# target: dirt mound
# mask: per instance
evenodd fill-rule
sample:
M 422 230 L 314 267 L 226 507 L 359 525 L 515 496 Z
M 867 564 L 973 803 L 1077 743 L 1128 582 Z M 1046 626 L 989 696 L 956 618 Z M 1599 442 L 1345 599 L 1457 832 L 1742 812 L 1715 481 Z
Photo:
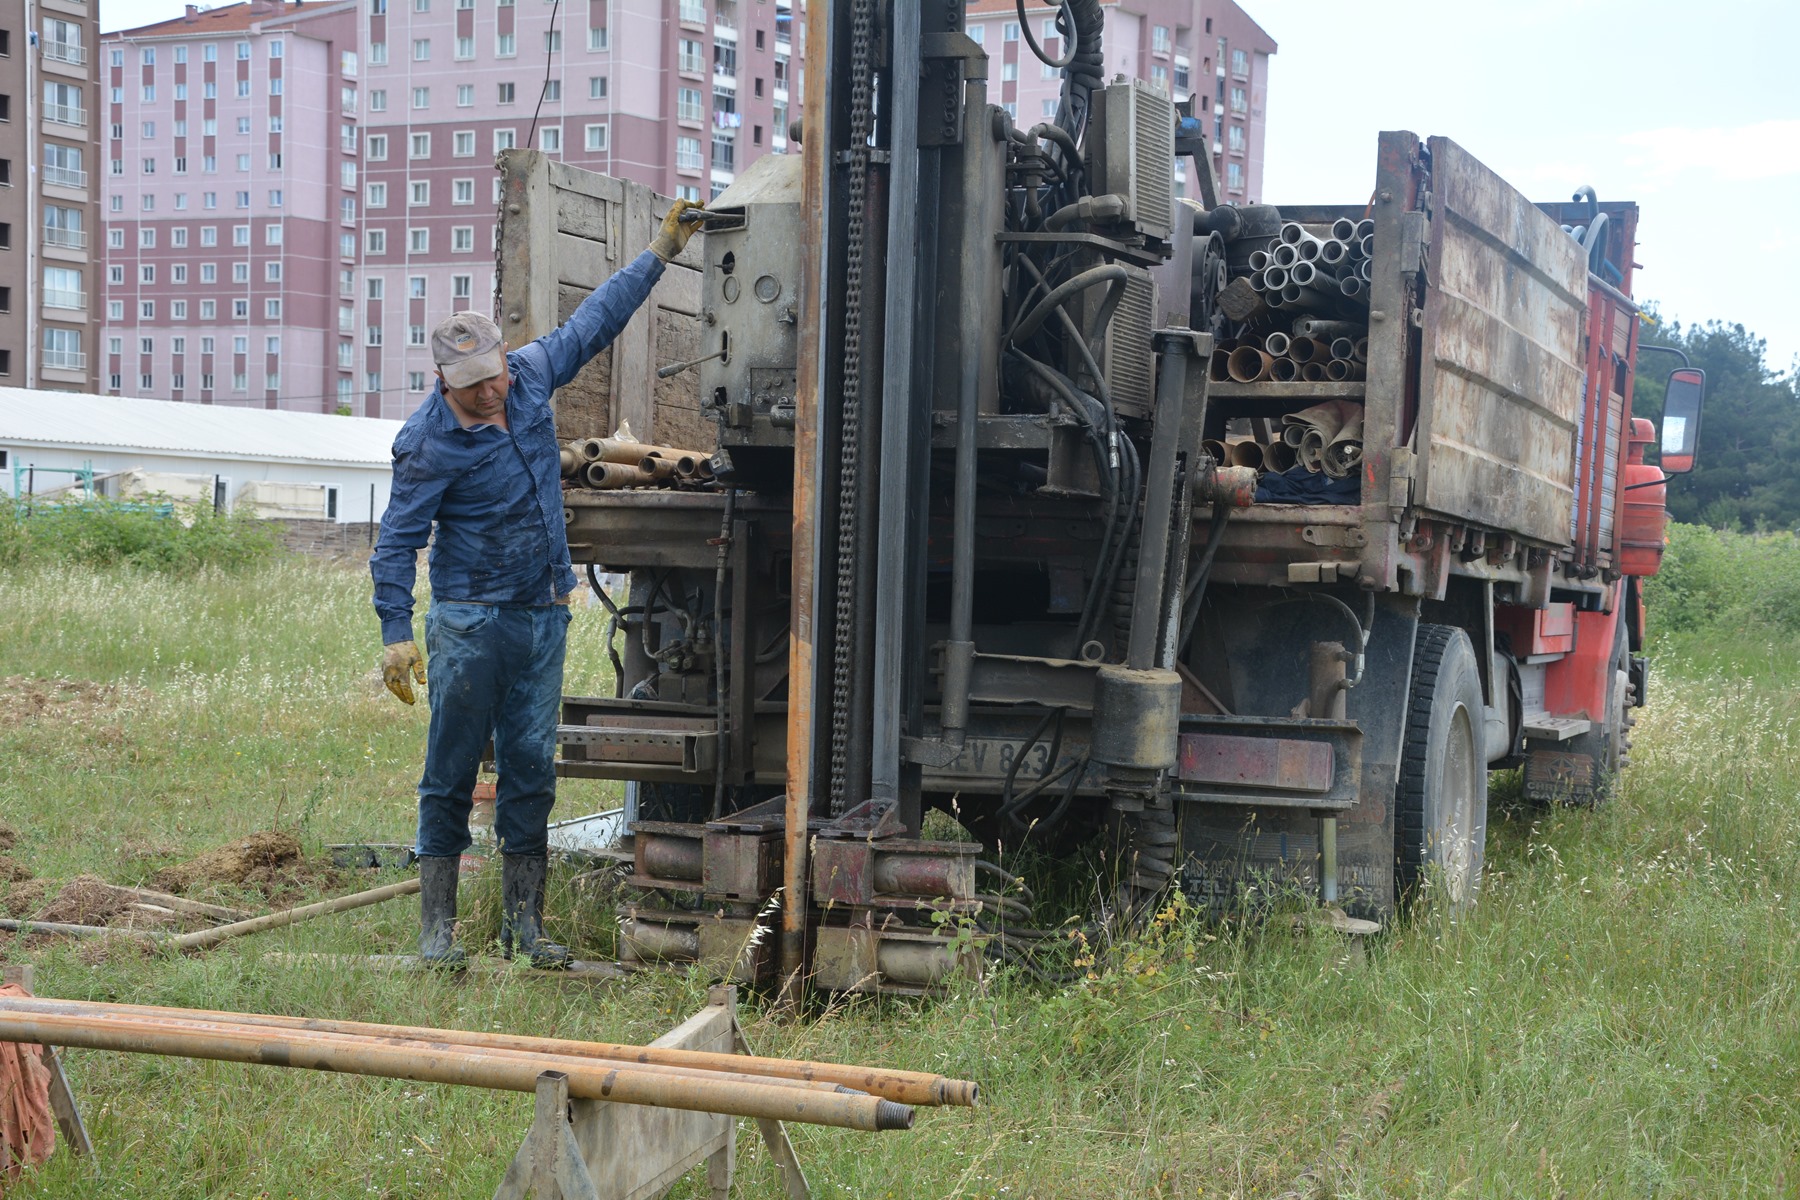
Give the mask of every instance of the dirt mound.
M 26 676 L 8 676 L 0 679 L 0 722 L 11 724 L 53 717 L 61 718 L 90 714 L 113 707 L 118 697 L 118 686 L 85 680 L 62 678 L 49 679 Z
M 5 855 L 0 855 L 0 883 L 9 883 L 25 881 L 34 878 L 34 873 L 30 868 Z
M 176 894 L 203 886 L 232 885 L 256 888 L 271 900 L 290 897 L 312 888 L 329 888 L 338 882 L 338 873 L 329 865 L 305 860 L 297 837 L 278 831 L 264 831 L 206 852 L 193 859 L 158 871 L 152 878 L 152 887 Z
M 19 838 L 18 832 L 10 825 L 0 821 L 0 851 L 10 851 L 17 845 Z
M 95 926 L 109 925 L 113 919 L 131 903 L 104 881 L 92 875 L 82 875 L 65 884 L 40 912 L 37 919 L 50 922 Z
M 12 917 L 18 919 L 28 919 L 39 910 L 50 890 L 47 882 L 40 879 L 13 883 L 0 894 L 0 906 Z

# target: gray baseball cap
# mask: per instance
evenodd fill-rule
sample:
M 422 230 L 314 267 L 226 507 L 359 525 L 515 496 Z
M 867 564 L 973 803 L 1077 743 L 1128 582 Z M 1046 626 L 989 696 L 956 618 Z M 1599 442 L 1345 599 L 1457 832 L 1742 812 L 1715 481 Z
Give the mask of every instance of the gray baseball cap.
M 501 331 L 493 320 L 476 312 L 464 311 L 449 316 L 435 328 L 431 341 L 433 358 L 448 385 L 459 388 L 468 387 L 501 373 L 505 366 Z

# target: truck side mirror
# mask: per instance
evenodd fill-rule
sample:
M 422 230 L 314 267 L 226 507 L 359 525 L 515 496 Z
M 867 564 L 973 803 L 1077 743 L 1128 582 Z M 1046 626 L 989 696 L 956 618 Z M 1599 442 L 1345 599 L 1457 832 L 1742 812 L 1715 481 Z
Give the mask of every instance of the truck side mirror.
M 1671 372 L 1667 382 L 1660 437 L 1660 464 L 1664 474 L 1673 475 L 1687 473 L 1693 469 L 1697 455 L 1704 390 L 1704 372 L 1698 368 L 1682 367 Z

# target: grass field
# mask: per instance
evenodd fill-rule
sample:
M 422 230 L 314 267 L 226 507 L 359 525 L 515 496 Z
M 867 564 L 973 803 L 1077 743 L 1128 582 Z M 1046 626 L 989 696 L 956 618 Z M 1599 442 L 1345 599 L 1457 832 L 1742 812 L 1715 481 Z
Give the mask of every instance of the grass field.
M 1524 807 L 1496 780 L 1487 890 L 1476 912 L 1455 924 L 1425 912 L 1353 954 L 1336 935 L 1210 927 L 1171 910 L 1147 936 L 1100 959 L 1083 982 L 1055 989 L 1006 972 L 934 1002 L 847 1001 L 790 1022 L 744 1012 L 758 1050 L 934 1070 L 979 1081 L 987 1099 L 980 1110 L 921 1110 L 913 1132 L 876 1135 L 798 1127 L 793 1136 L 819 1197 L 1271 1197 L 1321 1165 L 1327 1193 L 1345 1197 L 1764 1196 L 1800 1193 L 1800 668 L 1783 634 L 1749 623 L 1695 624 L 1667 639 L 1623 789 L 1599 812 Z M 53 886 L 84 872 L 131 884 L 199 851 L 271 826 L 294 832 L 313 853 L 328 841 L 409 841 L 426 710 L 401 708 L 380 688 L 365 574 L 283 559 L 191 574 L 25 561 L 0 576 L 0 816 L 20 833 L 10 858 Z M 8 1193 L 23 1197 L 488 1197 L 530 1120 L 530 1096 L 76 1050 L 66 1058 L 98 1148 L 92 1165 L 59 1155 Z M 0 934 L 6 961 L 35 961 L 43 994 L 635 1040 L 650 1040 L 704 1002 L 704 980 L 659 973 L 610 987 L 565 987 L 502 975 L 455 982 L 270 957 L 272 951 L 406 951 L 416 935 L 417 901 L 405 900 L 251 938 L 187 959 Z M 551 923 L 589 957 L 611 953 L 610 916 L 561 889 Z M 740 1132 L 739 1197 L 780 1197 L 775 1171 L 748 1126 Z M 599 683 L 598 609 L 572 627 L 571 691 Z M 493 879 L 464 884 L 475 936 L 494 928 Z M 593 811 L 606 785 L 568 786 L 558 814 Z M 263 896 L 226 889 L 211 897 L 261 907 Z M 349 878 L 308 884 L 313 892 L 363 886 Z

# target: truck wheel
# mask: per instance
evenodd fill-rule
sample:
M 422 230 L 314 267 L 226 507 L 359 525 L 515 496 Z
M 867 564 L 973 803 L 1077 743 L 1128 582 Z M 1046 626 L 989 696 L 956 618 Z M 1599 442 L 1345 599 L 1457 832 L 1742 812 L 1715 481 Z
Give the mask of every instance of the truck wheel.
M 1395 810 L 1396 884 L 1402 896 L 1416 892 L 1426 876 L 1437 876 L 1446 899 L 1454 909 L 1472 905 L 1479 888 L 1484 864 L 1487 794 L 1483 693 L 1474 652 L 1466 634 L 1457 627 L 1421 624 L 1417 636 Z

